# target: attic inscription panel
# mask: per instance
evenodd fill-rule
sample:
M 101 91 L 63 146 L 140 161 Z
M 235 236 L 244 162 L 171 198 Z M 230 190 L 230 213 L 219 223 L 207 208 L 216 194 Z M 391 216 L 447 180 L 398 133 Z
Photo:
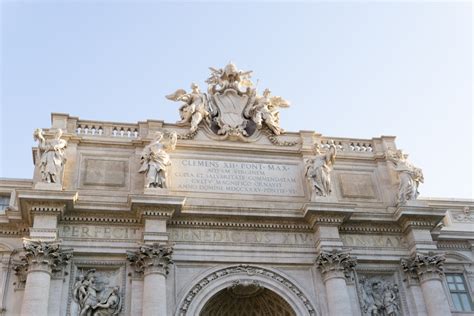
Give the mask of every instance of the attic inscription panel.
M 301 169 L 298 164 L 248 161 L 201 159 L 195 159 L 173 158 L 173 163 L 171 167 L 171 189 L 181 191 L 187 191 L 263 195 L 304 196 L 304 191 L 302 182 Z

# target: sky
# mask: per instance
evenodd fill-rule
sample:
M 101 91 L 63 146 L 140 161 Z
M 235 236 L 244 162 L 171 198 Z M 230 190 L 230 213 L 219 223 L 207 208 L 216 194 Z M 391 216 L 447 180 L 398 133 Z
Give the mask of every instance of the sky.
M 409 159 L 424 171 L 425 183 L 420 187 L 421 197 L 458 198 L 473 198 L 472 8 L 470 2 L 298 2 L 221 3 L 213 2 L 102 1 L 5 1 L 1 2 L 0 45 L 0 178 L 31 178 L 33 173 L 31 147 L 35 145 L 31 134 L 36 127 L 50 127 L 50 112 L 68 113 L 83 119 L 126 122 L 134 122 L 152 119 L 174 122 L 178 120 L 178 104 L 165 99 L 166 95 L 197 82 L 204 91 L 209 66 L 222 67 L 231 60 L 242 70 L 252 70 L 260 92 L 267 87 L 274 93 L 292 102 L 291 108 L 281 110 L 281 126 L 290 131 L 313 130 L 326 136 L 357 138 L 370 138 L 385 135 L 397 136 L 397 146 L 409 154 Z

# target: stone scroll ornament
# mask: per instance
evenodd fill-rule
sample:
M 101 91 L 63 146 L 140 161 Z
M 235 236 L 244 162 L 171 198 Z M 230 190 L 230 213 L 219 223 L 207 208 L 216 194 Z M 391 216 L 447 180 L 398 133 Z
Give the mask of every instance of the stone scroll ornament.
M 179 111 L 181 120 L 176 123 L 180 125 L 191 125 L 188 134 L 178 136 L 179 138 L 186 139 L 193 137 L 196 133 L 201 122 L 206 122 L 214 133 L 222 137 L 222 139 L 241 140 L 251 136 L 258 130 L 264 130 L 268 132 L 268 136 L 272 143 L 288 146 L 287 142 L 278 142 L 275 137 L 285 132 L 280 126 L 279 108 L 288 108 L 290 103 L 281 97 L 273 96 L 268 88 L 264 90 L 263 95 L 259 95 L 251 80 L 252 71 L 241 71 L 232 62 L 221 69 L 217 69 L 210 67 L 211 75 L 206 81 L 208 85 L 207 93 L 203 93 L 195 83 L 191 84 L 191 92 L 187 93 L 184 89 L 179 89 L 165 97 L 170 100 L 182 102 Z
M 332 191 L 331 186 L 330 175 L 334 165 L 336 156 L 336 146 L 333 144 L 331 144 L 325 153 L 321 153 L 319 144 L 315 144 L 314 149 L 315 157 L 305 161 L 305 175 L 310 183 L 312 188 L 315 195 L 325 197 L 330 195 Z
M 120 289 L 118 286 L 107 288 L 103 288 L 97 284 L 97 278 L 95 274 L 96 270 L 94 269 L 90 269 L 77 277 L 73 289 L 73 298 L 79 307 L 77 316 L 107 316 L 118 315 L 120 312 L 122 307 L 122 303 L 120 295 Z
M 363 275 L 359 280 L 359 300 L 360 298 L 362 312 L 364 316 L 380 315 L 381 316 L 397 316 L 401 315 L 401 310 L 398 285 L 390 281 L 377 277 L 368 278 Z
M 67 146 L 66 140 L 62 139 L 62 129 L 56 129 L 53 136 L 51 136 L 43 132 L 43 130 L 38 128 L 33 133 L 34 140 L 38 142 L 38 151 L 37 168 L 39 168 L 41 176 L 41 182 L 48 183 L 61 183 L 61 178 L 64 166 L 66 162 L 65 152 L 64 151 Z
M 407 201 L 412 200 L 416 200 L 419 194 L 418 188 L 420 184 L 424 182 L 423 174 L 421 169 L 416 167 L 407 160 L 408 155 L 403 153 L 403 151 L 399 150 L 396 151 L 390 150 L 386 152 L 386 158 L 393 163 L 398 174 L 400 183 L 399 186 L 399 190 L 397 200 L 398 205 L 404 205 Z
M 174 150 L 177 142 L 177 136 L 176 132 L 169 132 L 163 133 L 159 131 L 154 134 L 152 142 L 143 149 L 141 156 L 141 165 L 139 172 L 145 174 L 145 188 L 167 188 L 167 170 L 171 163 L 170 157 L 167 151 Z

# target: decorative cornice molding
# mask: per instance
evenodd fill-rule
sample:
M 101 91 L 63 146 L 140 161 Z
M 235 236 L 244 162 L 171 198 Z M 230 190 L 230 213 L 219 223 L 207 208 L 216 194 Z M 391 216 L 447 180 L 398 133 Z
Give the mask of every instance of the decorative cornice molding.
M 365 222 L 352 222 L 348 223 L 344 223 L 339 227 L 339 231 L 343 233 L 386 233 L 399 234 L 403 231 L 400 228 L 397 223 L 389 224 L 384 224 L 380 223 L 380 224 L 372 222 L 369 223 Z
M 138 274 L 144 273 L 144 275 L 152 274 L 157 273 L 166 276 L 169 272 L 169 267 L 175 262 L 171 259 L 173 252 L 173 247 L 170 245 L 162 245 L 155 243 L 151 245 L 140 245 L 138 251 L 127 251 L 127 258 L 135 269 L 135 272 L 140 273 Z
M 309 223 L 310 227 L 313 227 L 318 224 L 324 225 L 339 226 L 344 222 L 348 220 L 353 213 L 355 206 L 354 204 L 342 203 L 336 203 L 326 198 L 325 202 L 325 198 L 321 198 L 320 201 L 316 202 L 306 203 L 303 207 L 303 212 L 305 220 Z
M 430 230 L 437 226 L 440 221 L 445 217 L 446 213 L 446 209 L 436 209 L 429 207 L 422 201 L 407 201 L 407 204 L 398 208 L 394 214 L 394 219 L 398 222 L 401 227 L 403 232 L 410 228 L 417 229 L 425 229 Z
M 131 206 L 132 211 L 137 215 L 141 222 L 146 218 L 159 218 L 167 220 L 178 214 L 181 210 L 185 202 L 186 198 L 184 197 L 164 195 L 130 195 L 129 198 L 129 202 Z
M 472 249 L 472 245 L 469 241 L 461 240 L 438 240 L 436 244 L 437 244 L 438 249 L 447 249 L 466 250 L 470 250 Z
M 102 217 L 106 214 L 98 214 L 90 215 L 82 214 L 78 214 L 73 216 L 71 215 L 64 216 L 62 219 L 62 223 L 68 222 L 66 223 L 77 222 L 82 224 L 89 223 L 104 223 L 125 224 L 137 224 L 140 222 L 136 218 L 126 217 Z M 107 215 L 113 216 L 113 214 L 109 214 Z
M 168 227 L 174 227 L 178 228 L 182 227 L 201 228 L 225 228 L 248 229 L 277 230 L 306 231 L 310 230 L 310 227 L 306 224 L 282 224 L 278 223 L 246 222 L 240 222 L 236 221 L 232 222 L 223 220 L 224 221 L 202 220 L 194 220 L 172 220 L 168 223 Z
M 51 191 L 31 190 L 17 191 L 18 200 L 23 219 L 27 219 L 30 224 L 33 222 L 33 216 L 40 215 L 55 215 L 61 218 L 65 211 L 72 208 L 78 197 L 78 193 L 74 191 Z

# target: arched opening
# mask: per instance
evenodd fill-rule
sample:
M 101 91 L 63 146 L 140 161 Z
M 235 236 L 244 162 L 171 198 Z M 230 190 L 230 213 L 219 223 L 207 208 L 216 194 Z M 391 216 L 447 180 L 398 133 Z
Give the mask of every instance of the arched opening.
M 257 282 L 243 282 L 235 281 L 232 285 L 221 290 L 208 300 L 201 311 L 200 316 L 263 316 L 267 315 L 278 316 L 296 316 L 295 312 L 283 298 L 269 289 L 262 286 Z
M 253 315 L 297 315 L 316 316 L 320 315 L 308 297 L 296 283 L 279 271 L 266 267 L 240 264 L 226 267 L 217 267 L 201 275 L 191 282 L 192 286 L 183 291 L 175 314 L 180 316 L 211 315 Z M 273 305 L 281 307 L 281 311 L 286 311 L 289 313 L 263 313 L 255 312 L 255 309 L 245 309 L 242 304 L 248 304 L 252 301 L 263 300 L 267 303 L 267 307 Z M 229 303 L 236 303 L 240 294 L 241 303 L 237 309 L 234 305 L 226 314 L 217 309 L 218 304 Z M 244 313 L 248 310 L 255 313 Z M 251 299 L 243 301 L 244 298 Z

